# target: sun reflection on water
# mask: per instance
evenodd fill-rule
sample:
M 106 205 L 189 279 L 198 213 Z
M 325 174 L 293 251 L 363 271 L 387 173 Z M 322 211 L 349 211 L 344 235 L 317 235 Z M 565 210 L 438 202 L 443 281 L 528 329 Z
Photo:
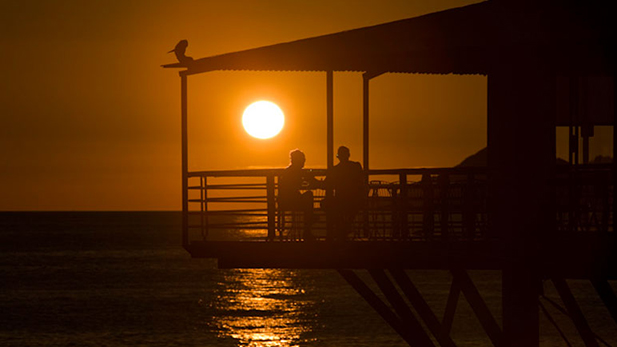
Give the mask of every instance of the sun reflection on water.
M 237 340 L 239 346 L 262 347 L 278 347 L 297 346 L 310 340 L 309 336 L 315 323 L 315 302 L 307 298 L 305 291 L 308 284 L 302 282 L 295 271 L 274 269 L 236 269 L 226 271 L 222 279 L 218 284 L 218 294 L 214 305 L 215 315 L 212 319 L 213 328 L 217 329 L 219 337 L 224 338 L 230 337 Z

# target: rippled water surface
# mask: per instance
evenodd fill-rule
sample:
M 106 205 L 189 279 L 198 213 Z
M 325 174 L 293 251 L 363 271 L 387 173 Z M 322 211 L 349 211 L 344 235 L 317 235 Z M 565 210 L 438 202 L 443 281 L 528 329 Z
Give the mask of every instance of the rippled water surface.
M 0 213 L 0 346 L 307 346 L 407 346 L 404 342 L 334 271 L 318 270 L 244 269 L 218 270 L 213 260 L 191 259 L 180 246 L 179 213 L 132 213 Z M 585 282 L 570 282 L 596 333 L 613 345 L 617 344 L 617 326 Z M 442 317 L 451 280 L 447 272 L 413 271 L 409 274 L 437 315 Z M 462 298 L 455 319 L 452 335 L 460 346 L 490 346 L 468 304 Z M 489 272 L 473 272 L 472 277 L 496 317 L 500 317 L 500 280 L 498 274 Z M 542 346 L 566 346 L 556 329 L 541 315 Z M 556 310 L 548 307 L 574 346 L 582 345 L 570 321 Z M 554 292 L 547 286 L 547 295 L 555 298 Z

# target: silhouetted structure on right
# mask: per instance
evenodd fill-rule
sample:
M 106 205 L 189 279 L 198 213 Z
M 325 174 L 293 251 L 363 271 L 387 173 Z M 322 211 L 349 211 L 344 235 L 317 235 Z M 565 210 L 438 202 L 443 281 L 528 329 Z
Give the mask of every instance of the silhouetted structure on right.
M 596 126 L 613 127 L 613 157 L 616 153 L 615 104 L 617 57 L 615 10 L 599 1 L 541 1 L 493 0 L 385 24 L 199 59 L 180 72 L 183 128 L 183 245 L 193 256 L 217 258 L 220 267 L 336 268 L 341 275 L 410 345 L 433 346 L 429 332 L 441 346 L 456 346 L 450 334 L 459 293 L 464 294 L 493 346 L 539 346 L 539 301 L 543 279 L 553 283 L 586 347 L 599 345 L 565 279 L 589 279 L 613 319 L 617 320 L 617 298 L 608 281 L 617 279 L 617 239 L 615 235 L 615 160 L 610 164 L 589 165 L 589 140 Z M 327 169 L 333 166 L 334 71 L 363 73 L 363 166 L 365 175 L 397 175 L 398 181 L 371 188 L 388 192 L 377 198 L 387 226 L 380 235 L 368 210 L 368 237 L 355 239 L 338 248 L 326 242 L 303 243 L 279 242 L 274 238 L 276 180 L 281 170 L 187 171 L 187 77 L 219 70 L 300 71 L 325 73 Z M 369 164 L 369 107 L 371 80 L 387 73 L 476 74 L 487 75 L 487 167 L 373 170 Z M 209 198 L 208 191 L 222 187 L 206 183 L 220 176 L 262 177 L 266 220 L 262 226 L 270 242 L 219 242 L 209 234 L 219 226 L 208 218 L 224 212 L 210 210 L 210 203 L 224 200 Z M 449 270 L 453 278 L 443 318 L 438 319 L 408 276 L 404 269 Z M 475 269 L 500 271 L 502 282 L 502 321 L 499 325 L 466 271 Z M 556 127 L 567 127 L 570 141 L 568 165 L 556 165 Z M 366 269 L 386 298 L 387 304 L 354 271 Z M 202 193 L 200 199 L 189 199 L 189 191 Z M 200 230 L 202 238 L 191 238 L 190 230 Z M 190 223 L 192 214 L 201 218 L 199 223 Z M 410 181 L 419 175 L 426 178 L 419 182 Z

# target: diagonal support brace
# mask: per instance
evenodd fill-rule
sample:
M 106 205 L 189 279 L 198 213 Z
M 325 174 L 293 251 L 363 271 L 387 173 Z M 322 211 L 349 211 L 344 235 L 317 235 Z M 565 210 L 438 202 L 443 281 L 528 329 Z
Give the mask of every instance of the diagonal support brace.
M 411 347 L 417 345 L 413 337 L 406 328 L 400 318 L 390 310 L 390 309 L 357 275 L 356 273 L 351 270 L 343 269 L 339 269 L 338 272 L 355 291 L 384 319 Z
M 599 346 L 592 331 L 591 330 L 570 289 L 566 281 L 562 278 L 553 278 L 552 281 L 564 304 L 583 341 L 587 347 L 594 347 Z
M 402 269 L 390 269 L 389 271 L 392 276 L 408 300 L 413 306 L 425 323 L 426 325 L 442 347 L 457 347 L 449 335 L 449 328 L 447 331 L 439 321 L 436 316 L 409 277 Z
M 466 271 L 462 269 L 452 269 L 451 271 L 454 277 L 457 282 L 475 314 L 478 318 L 480 323 L 494 346 L 503 346 L 503 334 L 498 324 Z
M 596 291 L 604 303 L 606 307 L 609 311 L 614 321 L 617 323 L 617 297 L 615 293 L 606 279 L 592 279 L 591 281 Z
M 414 315 L 411 310 L 388 277 L 383 269 L 370 269 L 369 273 L 373 279 L 385 296 L 400 318 L 418 346 L 434 346 L 434 345 L 430 338 Z

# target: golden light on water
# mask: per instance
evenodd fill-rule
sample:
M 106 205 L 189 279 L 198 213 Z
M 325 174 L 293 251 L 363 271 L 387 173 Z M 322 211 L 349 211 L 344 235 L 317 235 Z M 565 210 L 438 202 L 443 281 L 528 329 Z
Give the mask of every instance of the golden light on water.
M 268 101 L 257 101 L 248 106 L 243 113 L 242 122 L 245 130 L 252 136 L 261 139 L 266 139 L 276 136 L 283 128 L 285 119 L 282 111 L 275 103 Z
M 312 331 L 312 321 L 307 316 L 307 312 L 312 310 L 314 302 L 306 299 L 304 289 L 300 289 L 298 283 L 294 283 L 295 273 L 290 270 L 266 269 L 236 269 L 231 271 L 223 277 L 219 287 L 222 292 L 216 304 L 216 308 L 220 313 L 213 319 L 220 338 L 232 338 L 236 340 L 239 346 L 262 347 L 286 347 L 297 346 L 308 341 L 306 334 Z

